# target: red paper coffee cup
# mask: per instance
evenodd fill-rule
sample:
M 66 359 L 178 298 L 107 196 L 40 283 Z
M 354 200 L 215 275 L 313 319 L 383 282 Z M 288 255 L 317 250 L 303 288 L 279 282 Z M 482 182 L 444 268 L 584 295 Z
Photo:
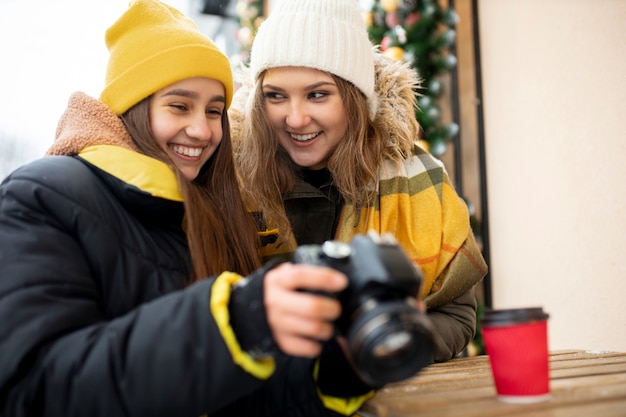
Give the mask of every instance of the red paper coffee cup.
M 524 403 L 542 401 L 548 399 L 550 394 L 549 379 L 549 368 L 547 334 L 547 320 L 549 315 L 540 308 L 521 308 L 513 309 L 486 311 L 481 321 L 485 350 L 491 365 L 494 382 L 499 399 L 506 402 Z

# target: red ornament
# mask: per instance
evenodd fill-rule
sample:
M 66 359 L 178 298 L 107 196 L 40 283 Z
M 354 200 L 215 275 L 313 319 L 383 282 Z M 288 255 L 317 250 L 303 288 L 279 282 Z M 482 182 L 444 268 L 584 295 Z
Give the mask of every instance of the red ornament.
M 381 41 L 380 45 L 381 47 L 381 51 L 383 51 L 383 52 L 387 49 L 388 49 L 392 42 L 392 40 L 389 36 L 385 36 Z
M 388 12 L 385 17 L 385 21 L 386 25 L 390 28 L 392 28 L 400 24 L 400 19 L 397 13 L 395 12 Z
M 405 22 L 404 27 L 409 28 L 415 24 L 420 20 L 421 16 L 419 12 L 412 12 L 405 18 Z

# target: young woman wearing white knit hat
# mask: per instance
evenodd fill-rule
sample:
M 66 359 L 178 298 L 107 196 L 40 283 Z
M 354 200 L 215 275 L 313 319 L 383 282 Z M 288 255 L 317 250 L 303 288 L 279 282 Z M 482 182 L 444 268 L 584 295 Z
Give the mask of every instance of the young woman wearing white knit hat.
M 347 286 L 347 276 L 328 267 L 285 264 L 260 268 L 259 235 L 240 197 L 233 161 L 227 112 L 234 91 L 229 59 L 181 12 L 156 0 L 133 0 L 125 13 L 107 31 L 106 40 L 110 53 L 105 86 L 99 100 L 80 93 L 73 94 L 61 119 L 49 155 L 13 171 L 0 187 L 0 416 L 108 416 L 315 416 L 348 414 L 357 408 L 372 387 L 355 386 L 346 398 L 323 397 L 318 390 L 335 375 L 355 373 L 347 364 L 343 351 L 322 353 L 321 343 L 333 336 L 333 324 L 341 310 L 339 301 L 299 290 L 338 292 Z
M 244 188 L 244 196 L 248 206 L 262 215 L 267 233 L 275 233 L 276 241 L 263 247 L 265 257 L 289 257 L 299 244 L 317 244 L 332 239 L 348 242 L 354 235 L 372 230 L 381 233 L 392 233 L 423 272 L 424 280 L 421 292 L 436 332 L 433 361 L 446 361 L 460 353 L 474 337 L 476 318 L 475 285 L 486 275 L 486 265 L 472 233 L 467 207 L 455 191 L 441 162 L 417 146 L 419 127 L 415 118 L 417 75 L 407 64 L 388 60 L 370 43 L 362 14 L 355 0 L 285 0 L 278 3 L 260 27 L 252 45 L 250 67 L 229 111 L 237 165 Z

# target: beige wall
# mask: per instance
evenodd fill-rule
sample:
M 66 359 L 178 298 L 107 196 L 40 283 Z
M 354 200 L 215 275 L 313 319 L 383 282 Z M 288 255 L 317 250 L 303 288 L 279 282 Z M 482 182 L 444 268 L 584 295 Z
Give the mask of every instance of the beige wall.
M 550 313 L 549 334 L 551 349 L 626 350 L 626 0 L 478 0 L 481 42 L 491 245 L 491 262 L 494 308 L 541 305 Z

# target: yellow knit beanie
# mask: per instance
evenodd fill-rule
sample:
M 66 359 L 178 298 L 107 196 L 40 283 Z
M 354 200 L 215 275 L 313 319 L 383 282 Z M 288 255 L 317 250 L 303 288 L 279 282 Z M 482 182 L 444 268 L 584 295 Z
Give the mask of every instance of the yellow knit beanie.
M 226 109 L 230 104 L 233 93 L 233 79 L 229 60 L 208 37 L 201 32 L 193 21 L 178 10 L 157 0 L 132 0 L 127 11 L 107 30 L 105 40 L 110 53 L 104 88 L 99 99 L 111 108 L 114 113 L 120 115 L 139 102 L 157 91 L 173 83 L 192 77 L 205 77 L 218 80 L 224 85 L 226 97 Z

